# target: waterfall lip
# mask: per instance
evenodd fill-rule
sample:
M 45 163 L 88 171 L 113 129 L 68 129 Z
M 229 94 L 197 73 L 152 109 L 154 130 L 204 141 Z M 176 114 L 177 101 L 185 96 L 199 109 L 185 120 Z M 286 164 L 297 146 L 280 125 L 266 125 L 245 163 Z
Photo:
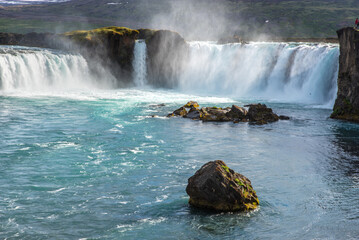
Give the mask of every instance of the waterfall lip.
M 79 54 L 59 50 L 44 48 L 17 46 L 0 46 L 0 89 L 2 92 L 25 91 L 33 91 L 37 90 L 50 92 L 58 90 L 59 91 L 75 89 L 91 89 L 111 86 L 112 80 L 105 70 L 102 71 L 100 78 L 94 77 L 86 59 Z M 103 68 L 99 67 L 100 71 Z
M 80 54 L 76 53 L 75 53 L 68 51 L 57 49 L 46 48 L 32 47 L 16 45 L 0 45 L 0 55 L 3 54 L 14 53 L 14 54 L 18 53 L 22 53 L 27 54 L 43 52 L 44 53 L 59 54 L 78 55 Z

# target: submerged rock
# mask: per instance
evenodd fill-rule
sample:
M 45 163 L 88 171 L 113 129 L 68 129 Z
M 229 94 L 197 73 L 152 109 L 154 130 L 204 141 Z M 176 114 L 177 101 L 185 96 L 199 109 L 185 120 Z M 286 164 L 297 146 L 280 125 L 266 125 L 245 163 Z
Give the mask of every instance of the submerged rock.
M 284 115 L 280 115 L 279 118 L 281 120 L 290 120 L 290 117 Z
M 186 190 L 187 193 L 190 197 L 189 204 L 196 207 L 211 209 L 219 211 L 242 211 L 255 209 L 259 206 L 259 201 L 255 192 L 252 187 L 250 180 L 241 174 L 235 172 L 231 169 L 221 160 L 217 160 L 206 163 L 193 176 L 188 179 L 188 184 Z

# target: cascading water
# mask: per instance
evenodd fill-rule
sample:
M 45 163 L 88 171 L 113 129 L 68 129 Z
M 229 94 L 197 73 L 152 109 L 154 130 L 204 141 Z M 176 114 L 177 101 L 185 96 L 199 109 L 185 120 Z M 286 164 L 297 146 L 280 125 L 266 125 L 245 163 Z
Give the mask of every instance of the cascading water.
M 3 47 L 0 48 L 0 89 L 5 91 L 20 90 L 29 90 L 80 89 L 98 87 L 111 87 L 113 79 L 107 76 L 101 79 L 99 83 L 93 76 L 85 59 L 80 55 L 70 54 L 56 51 L 52 51 L 43 49 L 15 47 Z
M 332 106 L 335 100 L 339 50 L 337 45 L 270 43 L 230 44 L 222 45 L 206 42 L 190 42 L 190 54 L 185 67 L 180 75 L 177 88 L 183 92 L 228 96 L 235 98 L 247 98 L 321 104 Z M 0 90 L 11 90 L 77 89 L 98 88 L 112 88 L 116 80 L 104 71 L 95 76 L 91 71 L 85 59 L 79 55 L 42 49 L 13 47 L 0 47 Z M 138 87 L 143 87 L 147 85 L 146 72 L 146 45 L 144 41 L 136 41 L 133 61 L 134 75 L 134 84 Z
M 336 45 L 320 45 L 277 43 L 266 43 L 234 44 L 221 45 L 205 42 L 191 42 L 190 47 L 190 58 L 186 69 L 180 78 L 179 87 L 182 91 L 190 91 L 201 93 L 219 94 L 241 98 L 263 98 L 268 100 L 291 101 L 309 103 L 327 104 L 332 105 L 335 99 L 336 91 L 336 83 L 338 68 L 338 59 L 339 51 Z
M 133 69 L 134 67 L 134 82 L 136 86 L 141 87 L 145 86 L 147 82 L 146 75 L 147 75 L 146 56 L 146 45 L 145 41 L 137 40 L 135 45 L 134 52 Z

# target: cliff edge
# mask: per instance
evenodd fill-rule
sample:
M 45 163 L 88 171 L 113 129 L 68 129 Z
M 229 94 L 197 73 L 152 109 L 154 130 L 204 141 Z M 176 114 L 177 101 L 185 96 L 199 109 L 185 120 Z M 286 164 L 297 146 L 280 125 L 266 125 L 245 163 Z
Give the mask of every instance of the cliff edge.
M 334 105 L 333 112 L 331 115 L 331 118 L 351 121 L 359 123 L 359 31 L 351 27 L 347 27 L 337 31 L 340 47 L 339 67 L 338 80 L 338 87 L 337 98 Z

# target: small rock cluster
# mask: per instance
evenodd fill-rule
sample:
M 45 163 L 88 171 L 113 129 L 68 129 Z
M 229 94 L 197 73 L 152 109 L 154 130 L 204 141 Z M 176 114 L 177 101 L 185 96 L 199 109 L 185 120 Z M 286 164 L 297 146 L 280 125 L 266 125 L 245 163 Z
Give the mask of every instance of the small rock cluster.
M 250 180 L 244 176 L 231 170 L 222 160 L 217 160 L 206 163 L 193 176 L 188 179 L 188 184 L 186 190 L 187 193 L 190 197 L 189 204 L 195 207 L 204 208 L 220 211 L 243 211 L 256 209 L 259 205 L 259 201 L 255 191 L 252 187 Z
M 168 117 L 180 116 L 185 118 L 189 118 L 195 120 L 201 120 L 204 122 L 227 122 L 231 121 L 235 123 L 244 122 L 250 122 L 258 124 L 265 124 L 276 121 L 281 120 L 289 120 L 289 117 L 283 115 L 279 116 L 273 112 L 271 108 L 269 108 L 264 104 L 255 104 L 245 105 L 248 109 L 234 105 L 231 107 L 222 108 L 214 107 L 204 107 L 200 108 L 198 102 L 191 101 L 186 104 L 167 116 Z

